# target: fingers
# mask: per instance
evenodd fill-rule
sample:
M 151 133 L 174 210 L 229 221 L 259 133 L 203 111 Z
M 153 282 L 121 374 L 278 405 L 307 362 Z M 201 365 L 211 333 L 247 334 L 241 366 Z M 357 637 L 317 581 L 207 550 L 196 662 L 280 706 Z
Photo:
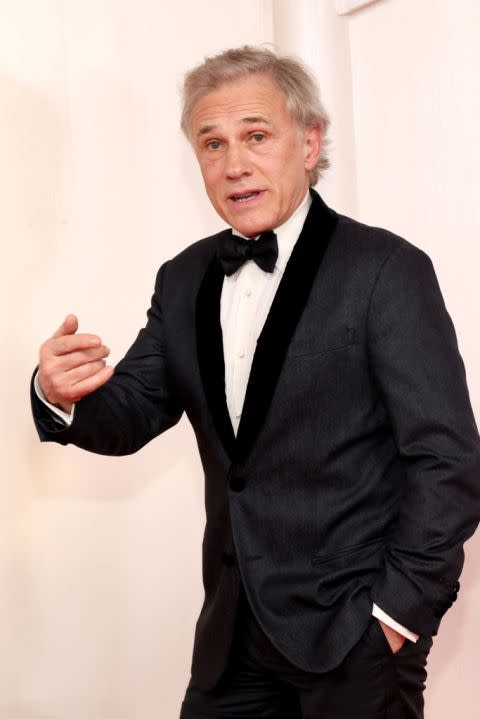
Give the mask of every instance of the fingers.
M 383 622 L 382 620 L 378 619 L 378 621 L 384 633 L 388 643 L 393 653 L 396 653 L 403 645 L 406 639 L 403 635 L 388 625 Z
M 83 397 L 105 384 L 114 374 L 114 368 L 110 366 L 105 366 L 105 360 L 100 360 L 95 362 L 87 363 L 68 372 L 62 371 L 42 374 L 42 368 L 39 369 L 39 382 L 45 396 L 51 404 L 64 406 L 78 401 Z
M 70 396 L 70 401 L 74 403 L 79 401 L 83 397 L 89 394 L 97 389 L 107 382 L 112 376 L 114 372 L 114 368 L 110 366 L 105 366 L 94 374 L 85 379 L 74 384 L 69 392 Z
M 57 338 L 66 335 L 74 334 L 78 328 L 78 320 L 76 316 L 72 314 L 68 314 L 63 323 L 53 335 L 53 338 Z
M 105 358 L 110 354 L 109 348 L 103 345 L 99 335 L 84 333 L 77 333 L 78 327 L 78 320 L 75 315 L 69 314 L 54 334 L 41 345 L 39 356 L 39 383 L 48 401 L 55 405 L 65 406 L 77 401 L 104 384 L 110 379 L 114 372 L 113 368 L 106 366 Z
M 64 335 L 50 341 L 50 349 L 53 354 L 59 356 L 80 350 L 84 350 L 96 347 L 100 347 L 102 343 L 100 338 L 96 335 L 84 333 L 78 334 Z
M 106 358 L 110 353 L 110 349 L 103 344 L 99 347 L 90 348 L 82 351 L 76 351 L 64 354 L 54 358 L 58 370 L 68 371 L 85 364 L 100 360 Z
M 77 351 L 101 346 L 101 339 L 96 335 L 86 333 L 76 334 L 78 327 L 78 320 L 75 315 L 69 314 L 61 325 L 49 340 L 46 341 L 42 347 L 46 349 L 48 354 L 61 355 Z
M 87 362 L 70 370 L 65 373 L 65 379 L 66 383 L 72 386 L 81 381 L 92 376 L 102 369 L 106 366 L 106 361 L 102 359 L 90 362 Z

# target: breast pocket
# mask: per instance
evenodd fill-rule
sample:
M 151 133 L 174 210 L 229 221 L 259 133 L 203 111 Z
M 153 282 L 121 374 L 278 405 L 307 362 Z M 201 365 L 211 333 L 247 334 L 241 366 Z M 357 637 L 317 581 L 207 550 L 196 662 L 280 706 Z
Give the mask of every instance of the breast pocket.
M 359 343 L 356 328 L 345 326 L 337 329 L 323 332 L 321 331 L 311 332 L 307 334 L 303 333 L 299 337 L 294 337 L 290 346 L 288 354 L 293 357 L 311 356 L 343 349 Z

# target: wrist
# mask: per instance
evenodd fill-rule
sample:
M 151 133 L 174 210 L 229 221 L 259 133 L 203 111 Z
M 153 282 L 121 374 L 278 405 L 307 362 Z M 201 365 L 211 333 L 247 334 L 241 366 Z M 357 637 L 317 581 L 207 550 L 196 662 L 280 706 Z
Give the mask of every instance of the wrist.
M 52 403 L 51 401 L 51 404 L 59 409 L 64 411 L 65 413 L 70 414 L 73 406 L 73 403 Z

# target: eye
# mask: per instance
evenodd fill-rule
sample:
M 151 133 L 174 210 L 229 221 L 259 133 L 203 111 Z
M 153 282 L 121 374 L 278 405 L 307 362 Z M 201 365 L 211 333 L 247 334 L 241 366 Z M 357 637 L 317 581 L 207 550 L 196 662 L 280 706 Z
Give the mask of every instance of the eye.
M 255 133 L 251 135 L 251 139 L 253 139 L 255 144 L 257 144 L 261 142 L 265 139 L 265 135 L 262 133 Z
M 219 149 L 221 144 L 220 141 L 216 140 L 211 140 L 206 143 L 206 146 L 208 149 L 215 150 Z

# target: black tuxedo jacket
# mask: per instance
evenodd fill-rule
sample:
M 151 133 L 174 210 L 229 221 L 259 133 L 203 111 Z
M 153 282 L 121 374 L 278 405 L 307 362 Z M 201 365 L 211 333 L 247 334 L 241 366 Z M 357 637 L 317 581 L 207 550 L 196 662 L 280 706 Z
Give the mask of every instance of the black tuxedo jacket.
M 403 625 L 422 635 L 436 634 L 442 616 L 456 597 L 464 559 L 463 544 L 474 532 L 480 518 L 480 443 L 455 334 L 429 256 L 403 238 L 334 213 L 312 189 L 313 201 L 300 236 L 292 252 L 256 348 L 239 429 L 235 438 L 226 406 L 220 308 L 223 276 L 215 257 L 218 234 L 196 242 L 160 267 L 147 323 L 107 384 L 78 403 L 72 425 L 62 429 L 32 392 L 35 421 L 41 440 L 73 444 L 99 454 L 130 454 L 179 421 L 185 410 L 195 433 L 205 475 L 206 524 L 202 547 L 205 599 L 196 627 L 191 673 L 199 688 L 213 688 L 226 665 L 241 580 L 257 619 L 273 643 L 292 663 L 307 671 L 324 672 L 338 665 L 371 621 L 372 600 Z

